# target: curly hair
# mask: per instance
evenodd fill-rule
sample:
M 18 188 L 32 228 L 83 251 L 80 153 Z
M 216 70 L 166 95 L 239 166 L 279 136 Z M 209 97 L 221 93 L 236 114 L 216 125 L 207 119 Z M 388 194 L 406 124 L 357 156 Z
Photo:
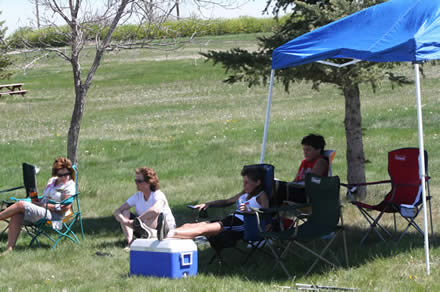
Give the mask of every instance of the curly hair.
M 72 178 L 74 177 L 74 173 L 73 166 L 71 160 L 65 157 L 57 157 L 52 166 L 52 176 L 56 176 L 59 170 L 64 168 L 68 170 L 70 173 L 70 177 Z
M 146 183 L 148 183 L 150 186 L 151 191 L 153 191 L 153 192 L 159 189 L 160 189 L 159 183 L 159 179 L 153 169 L 146 167 L 136 168 L 136 174 L 142 174 Z

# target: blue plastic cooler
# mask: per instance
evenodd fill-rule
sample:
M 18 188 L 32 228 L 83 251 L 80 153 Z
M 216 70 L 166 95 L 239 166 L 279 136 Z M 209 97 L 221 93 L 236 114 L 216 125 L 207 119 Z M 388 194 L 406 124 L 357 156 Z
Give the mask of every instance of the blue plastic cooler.
M 197 246 L 192 240 L 186 239 L 165 239 L 161 241 L 154 239 L 137 239 L 130 245 L 130 274 L 135 275 L 139 275 L 174 278 L 179 278 L 196 275 L 198 267 L 198 261 Z

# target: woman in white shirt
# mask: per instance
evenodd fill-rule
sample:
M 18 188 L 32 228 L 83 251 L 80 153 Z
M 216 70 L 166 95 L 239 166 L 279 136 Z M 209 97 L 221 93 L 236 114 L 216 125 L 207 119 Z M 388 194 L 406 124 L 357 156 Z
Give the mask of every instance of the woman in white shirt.
M 166 224 L 166 228 L 171 229 L 175 228 L 175 220 L 165 195 L 160 189 L 159 183 L 159 179 L 154 171 L 149 167 L 136 168 L 136 174 L 135 181 L 138 191 L 134 194 L 122 205 L 114 212 L 114 216 L 121 226 L 127 241 L 127 249 L 135 237 L 148 238 L 155 238 L 157 234 L 157 219 L 162 212 Z M 135 206 L 135 214 L 131 213 L 130 209 Z
M 65 213 L 71 206 L 71 204 L 61 206 L 60 202 L 75 194 L 76 190 L 75 183 L 72 179 L 74 176 L 74 172 L 71 161 L 67 158 L 63 157 L 58 157 L 52 165 L 52 176 L 49 180 L 47 185 L 43 193 L 43 199 L 32 202 L 21 200 L 8 207 L 0 213 L 0 220 L 4 220 L 9 219 L 8 238 L 8 249 L 1 254 L 3 255 L 13 250 L 22 227 L 23 222 L 28 222 L 35 223 L 42 219 L 53 221 L 59 220 L 63 218 Z M 54 202 L 48 204 L 48 199 Z

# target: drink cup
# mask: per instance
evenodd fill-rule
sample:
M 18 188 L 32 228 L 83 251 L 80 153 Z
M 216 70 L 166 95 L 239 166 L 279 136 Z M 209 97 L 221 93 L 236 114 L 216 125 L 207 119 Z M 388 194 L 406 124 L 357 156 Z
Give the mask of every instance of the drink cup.
M 38 196 L 38 194 L 35 189 L 32 189 L 30 192 L 29 196 L 30 196 L 32 203 L 35 203 L 39 201 Z

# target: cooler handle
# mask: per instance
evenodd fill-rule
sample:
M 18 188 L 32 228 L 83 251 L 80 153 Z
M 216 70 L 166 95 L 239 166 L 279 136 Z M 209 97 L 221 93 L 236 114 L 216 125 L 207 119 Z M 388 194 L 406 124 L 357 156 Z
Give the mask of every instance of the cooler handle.
M 185 253 L 181 253 L 180 255 L 181 261 L 181 265 L 184 266 L 188 266 L 192 265 L 192 260 L 193 256 L 192 258 L 193 253 L 191 252 L 187 252 Z M 189 254 L 189 258 L 188 262 L 185 262 L 185 256 L 188 256 Z

